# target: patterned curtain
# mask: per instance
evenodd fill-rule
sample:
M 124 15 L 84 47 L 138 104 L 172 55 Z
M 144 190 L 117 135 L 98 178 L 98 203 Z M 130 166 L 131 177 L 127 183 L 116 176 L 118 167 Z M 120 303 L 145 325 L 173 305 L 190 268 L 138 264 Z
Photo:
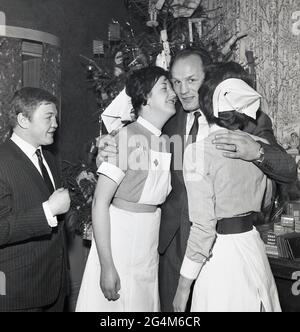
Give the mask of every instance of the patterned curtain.
M 43 44 L 43 53 L 42 60 L 41 77 L 40 86 L 48 91 L 54 95 L 60 100 L 61 94 L 61 55 L 60 48 L 58 47 L 47 44 Z
M 294 130 L 300 137 L 300 100 L 299 96 L 300 88 L 300 0 L 204 0 L 203 5 L 209 9 L 221 8 L 211 13 L 210 27 L 215 26 L 215 34 L 217 39 L 222 42 L 225 38 L 224 33 L 229 38 L 237 32 L 246 32 L 247 36 L 239 41 L 234 60 L 246 64 L 245 51 L 253 51 L 256 65 L 257 89 L 263 95 L 262 110 L 270 116 L 273 122 L 274 131 L 279 142 L 283 143 Z

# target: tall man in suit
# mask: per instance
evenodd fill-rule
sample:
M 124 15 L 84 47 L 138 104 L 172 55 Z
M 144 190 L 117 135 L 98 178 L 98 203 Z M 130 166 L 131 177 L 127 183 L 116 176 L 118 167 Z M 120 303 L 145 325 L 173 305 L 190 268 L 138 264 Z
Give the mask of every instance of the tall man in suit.
M 61 215 L 68 211 L 70 204 L 69 191 L 60 187 L 59 169 L 52 154 L 42 149 L 42 146 L 53 144 L 54 134 L 57 128 L 57 101 L 55 97 L 43 89 L 26 87 L 16 92 L 11 102 L 10 121 L 13 132 L 12 136 L 0 147 L 0 270 L 4 281 L 0 295 L 0 311 L 62 311 L 68 287 L 66 248 L 63 233 L 63 223 L 60 219 Z
M 205 69 L 211 62 L 209 54 L 202 49 L 186 49 L 176 54 L 172 61 L 170 70 L 173 87 L 179 99 L 177 113 L 168 121 L 163 129 L 163 133 L 169 137 L 180 136 L 182 145 L 180 149 L 175 145 L 171 145 L 172 158 L 171 167 L 172 191 L 162 206 L 159 246 L 160 261 L 159 272 L 159 285 L 161 308 L 164 312 L 173 311 L 173 301 L 176 291 L 180 274 L 180 270 L 186 249 L 190 228 L 187 197 L 182 170 L 182 155 L 178 151 L 184 151 L 190 133 L 197 127 L 197 140 L 208 135 L 209 127 L 199 108 L 198 92 L 205 76 Z M 296 179 L 296 167 L 293 160 L 276 142 L 272 129 L 271 121 L 267 115 L 261 112 L 257 119 L 256 123 L 250 123 L 246 129 L 247 133 L 240 134 L 232 133 L 218 137 L 215 139 L 216 148 L 224 150 L 224 156 L 231 158 L 237 158 L 253 162 L 266 174 L 272 179 L 279 183 L 290 183 Z M 106 158 L 112 158 L 117 152 L 116 142 L 108 137 L 99 142 L 99 153 L 97 159 L 97 163 Z M 271 145 L 254 141 L 248 133 L 267 139 Z M 200 116 L 194 116 L 195 112 L 200 112 Z

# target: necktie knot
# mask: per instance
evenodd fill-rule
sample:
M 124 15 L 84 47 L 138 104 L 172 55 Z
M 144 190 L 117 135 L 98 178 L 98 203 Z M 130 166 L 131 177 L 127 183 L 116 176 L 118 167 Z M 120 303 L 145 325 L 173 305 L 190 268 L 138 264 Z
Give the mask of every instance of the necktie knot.
M 37 149 L 35 153 L 36 153 L 37 156 L 39 161 L 41 160 L 42 162 L 42 157 L 40 149 Z
M 187 145 L 191 143 L 192 143 L 196 142 L 197 134 L 198 134 L 199 124 L 198 120 L 201 115 L 202 114 L 198 111 L 197 111 L 195 112 L 194 113 L 194 121 L 192 126 L 190 130 L 187 142 Z
M 198 119 L 201 115 L 202 114 L 198 111 L 196 111 L 195 113 L 194 111 L 194 116 L 195 120 L 199 120 Z

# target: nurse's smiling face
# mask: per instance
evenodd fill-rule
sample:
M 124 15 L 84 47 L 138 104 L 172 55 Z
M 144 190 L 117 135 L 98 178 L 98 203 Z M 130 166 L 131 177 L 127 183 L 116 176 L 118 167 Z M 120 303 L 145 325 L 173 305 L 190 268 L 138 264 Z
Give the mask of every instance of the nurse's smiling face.
M 152 110 L 155 110 L 163 113 L 167 113 L 171 116 L 175 114 L 176 112 L 175 105 L 177 98 L 175 93 L 172 87 L 170 82 L 165 76 L 161 76 L 157 81 L 150 92 L 147 100 L 147 104 L 150 106 Z

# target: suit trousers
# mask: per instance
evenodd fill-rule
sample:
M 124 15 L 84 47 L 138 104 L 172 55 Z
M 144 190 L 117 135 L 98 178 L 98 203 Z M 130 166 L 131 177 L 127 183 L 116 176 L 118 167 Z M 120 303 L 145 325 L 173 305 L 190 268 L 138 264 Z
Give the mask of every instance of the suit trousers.
M 185 252 L 190 229 L 190 223 L 186 220 L 182 220 L 181 225 L 171 242 L 164 252 L 165 253 L 160 253 L 159 262 L 159 289 L 161 309 L 162 312 L 173 312 L 173 302 L 176 292 L 180 275 L 180 271 Z

